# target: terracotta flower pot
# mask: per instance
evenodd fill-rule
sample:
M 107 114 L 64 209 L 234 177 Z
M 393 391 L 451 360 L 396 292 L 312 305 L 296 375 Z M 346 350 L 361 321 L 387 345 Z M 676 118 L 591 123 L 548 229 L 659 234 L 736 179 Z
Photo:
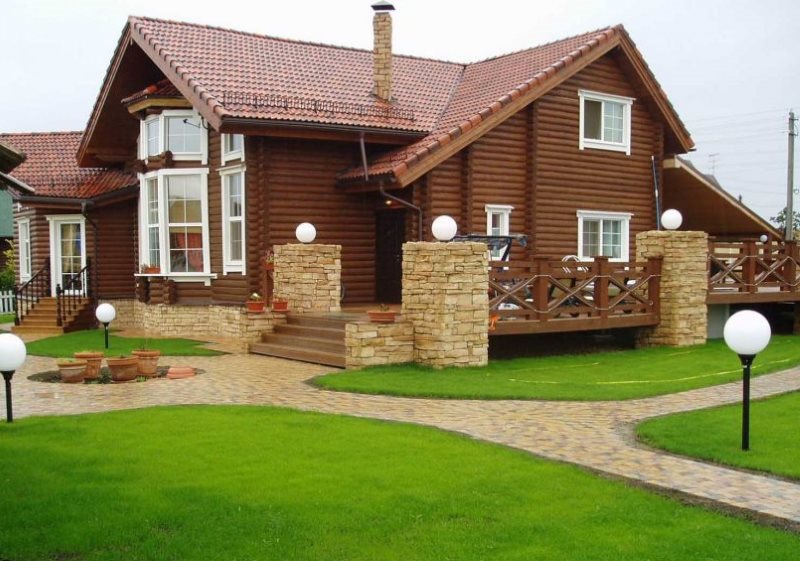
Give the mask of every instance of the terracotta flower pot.
M 139 358 L 138 367 L 138 375 L 149 377 L 153 377 L 157 375 L 157 368 L 159 359 L 161 352 L 157 350 L 143 349 L 141 350 L 133 350 L 131 354 Z
M 195 375 L 195 370 L 193 367 L 181 366 L 174 366 L 169 368 L 167 375 L 167 378 L 172 379 L 179 379 L 191 377 Z
M 371 322 L 376 323 L 394 323 L 397 315 L 397 311 L 388 310 L 386 311 L 375 310 L 367 312 Z
M 85 360 L 63 360 L 57 362 L 63 383 L 79 383 L 83 381 L 87 364 Z
M 274 300 L 272 303 L 272 311 L 280 313 L 284 313 L 288 312 L 288 301 L 280 300 Z
M 122 382 L 134 380 L 138 374 L 138 368 L 139 358 L 135 356 L 129 357 L 106 358 L 108 366 L 111 371 L 111 377 L 114 382 Z
M 264 312 L 264 308 L 265 304 L 263 300 L 249 300 L 246 302 L 247 312 L 259 313 Z
M 104 354 L 101 352 L 88 352 L 77 352 L 73 354 L 75 359 L 84 360 L 86 361 L 86 367 L 84 375 L 84 379 L 97 379 L 100 375 L 101 365 Z

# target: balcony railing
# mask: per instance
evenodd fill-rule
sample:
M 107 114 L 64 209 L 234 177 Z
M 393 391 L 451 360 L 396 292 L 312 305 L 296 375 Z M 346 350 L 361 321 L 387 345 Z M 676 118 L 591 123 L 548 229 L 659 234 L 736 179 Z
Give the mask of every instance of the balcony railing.
M 749 301 L 793 300 L 800 296 L 798 289 L 800 285 L 800 272 L 798 248 L 795 242 L 776 242 L 762 243 L 757 241 L 725 242 L 711 240 L 709 244 L 708 259 L 709 285 L 709 301 L 736 299 L 737 294 L 742 301 Z

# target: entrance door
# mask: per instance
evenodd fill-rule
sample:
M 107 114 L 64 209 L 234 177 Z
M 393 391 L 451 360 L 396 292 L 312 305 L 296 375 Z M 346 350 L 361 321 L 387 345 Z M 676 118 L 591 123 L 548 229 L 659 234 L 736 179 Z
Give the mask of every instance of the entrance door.
M 405 211 L 378 211 L 376 215 L 376 269 L 375 273 L 376 287 L 375 295 L 378 301 L 382 303 L 397 303 L 401 302 L 402 282 L 402 245 L 405 240 Z
M 55 286 L 59 285 L 70 293 L 81 293 L 84 288 L 85 279 L 79 279 L 75 282 L 70 283 L 86 264 L 84 224 L 82 218 L 52 218 L 51 223 L 51 259 L 53 274 L 53 294 L 55 294 Z

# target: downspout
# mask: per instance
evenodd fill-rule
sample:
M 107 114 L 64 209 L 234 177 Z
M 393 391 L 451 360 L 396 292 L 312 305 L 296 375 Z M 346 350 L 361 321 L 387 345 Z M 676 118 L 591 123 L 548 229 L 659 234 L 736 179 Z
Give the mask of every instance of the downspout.
M 658 178 L 656 168 L 655 155 L 651 155 L 652 171 L 653 175 L 654 187 L 655 198 L 656 216 L 656 222 L 657 230 L 661 230 L 661 217 L 660 204 L 659 189 Z
M 423 212 L 421 208 L 409 202 L 389 194 L 384 190 L 384 181 L 380 179 L 378 184 L 379 192 L 382 196 L 403 206 L 411 209 L 417 212 L 418 216 L 418 241 L 423 241 L 422 235 L 423 231 Z M 368 166 L 365 145 L 365 135 L 362 130 L 359 137 L 363 169 L 364 169 L 365 181 L 369 181 Z

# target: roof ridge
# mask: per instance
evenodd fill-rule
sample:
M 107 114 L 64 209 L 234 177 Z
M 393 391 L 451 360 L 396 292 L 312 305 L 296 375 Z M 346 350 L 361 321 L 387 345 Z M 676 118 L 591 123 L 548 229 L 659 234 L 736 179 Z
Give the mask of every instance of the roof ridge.
M 55 135 L 72 135 L 76 134 L 81 135 L 85 132 L 80 130 L 76 131 L 75 130 L 71 131 L 42 131 L 20 132 L 4 132 L 0 133 L 0 136 L 32 136 Z
M 304 40 L 281 37 L 248 31 L 239 30 L 231 28 L 220 26 L 168 19 L 157 18 L 146 16 L 136 16 L 130 15 L 127 20 L 151 21 L 163 23 L 174 24 L 220 31 L 264 39 L 289 43 L 311 46 L 366 53 L 372 53 L 373 51 L 369 49 Z M 466 66 L 468 63 L 454 61 L 414 55 L 409 55 L 393 53 L 393 57 L 434 62 L 460 66 Z

